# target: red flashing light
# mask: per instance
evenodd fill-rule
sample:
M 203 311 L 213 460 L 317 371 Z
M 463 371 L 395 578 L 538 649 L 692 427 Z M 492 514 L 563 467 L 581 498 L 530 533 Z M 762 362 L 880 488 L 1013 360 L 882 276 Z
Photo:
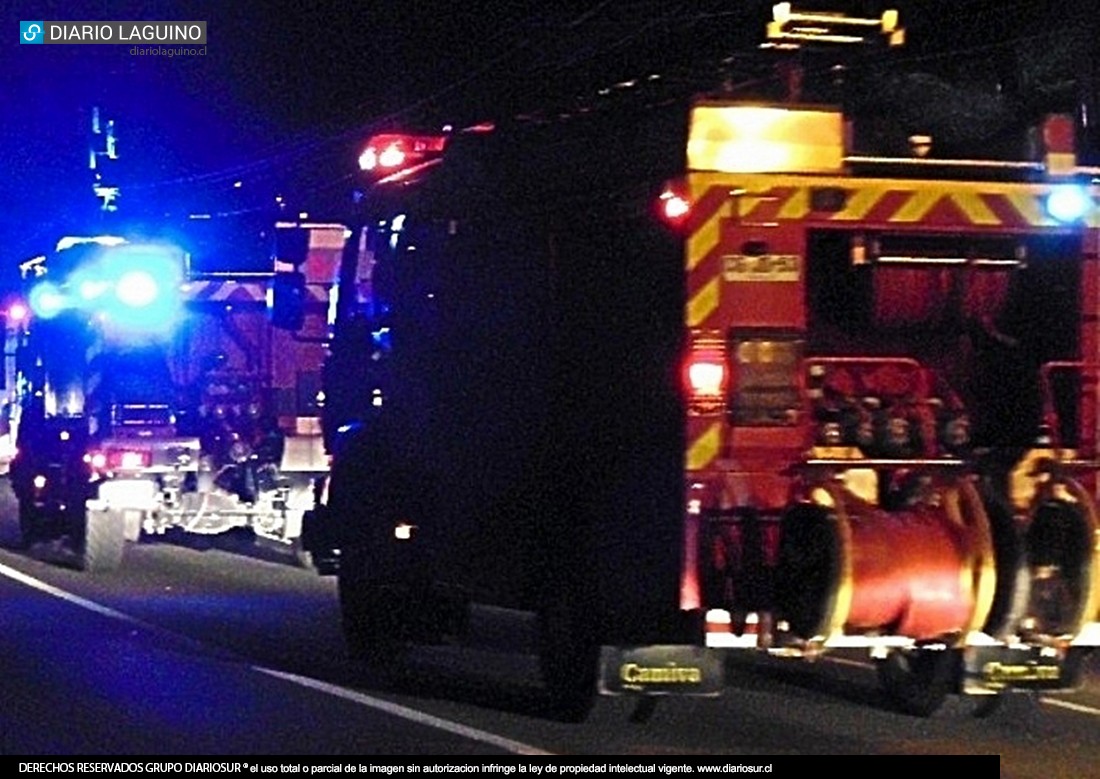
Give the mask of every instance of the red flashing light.
M 690 198 L 680 187 L 669 184 L 659 196 L 659 208 L 661 217 L 670 224 L 679 225 L 687 218 L 691 211 L 692 205 Z
M 1048 153 L 1072 154 L 1075 150 L 1075 130 L 1073 118 L 1067 115 L 1055 114 L 1046 117 L 1042 125 L 1042 137 L 1045 148 Z
M 381 134 L 371 138 L 359 158 L 360 169 L 365 171 L 392 172 L 408 166 L 417 164 L 442 153 L 448 137 L 442 135 L 434 136 L 419 136 L 399 134 Z

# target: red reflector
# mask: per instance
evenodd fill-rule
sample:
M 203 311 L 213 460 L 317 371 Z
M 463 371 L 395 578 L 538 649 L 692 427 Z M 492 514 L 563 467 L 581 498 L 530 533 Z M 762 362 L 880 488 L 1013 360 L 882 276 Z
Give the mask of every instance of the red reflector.
M 151 466 L 151 452 L 147 450 L 121 449 L 109 449 L 105 451 L 94 451 L 85 456 L 85 460 L 89 463 L 92 468 L 98 471 L 112 470 L 140 470 Z

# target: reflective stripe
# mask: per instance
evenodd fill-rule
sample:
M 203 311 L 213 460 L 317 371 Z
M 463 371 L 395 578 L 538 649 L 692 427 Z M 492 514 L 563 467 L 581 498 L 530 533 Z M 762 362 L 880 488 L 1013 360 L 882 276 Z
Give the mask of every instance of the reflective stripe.
M 717 457 L 720 450 L 722 422 L 716 422 L 711 425 L 697 438 L 689 444 L 686 456 L 685 466 L 687 470 L 694 471 L 703 469 Z
M 184 284 L 183 289 L 186 299 L 193 302 L 258 303 L 267 303 L 267 285 L 263 283 L 211 280 L 198 280 Z M 328 303 L 328 290 L 326 285 L 306 284 L 307 296 L 314 301 Z
M 884 179 L 821 178 L 810 181 L 803 177 L 768 175 L 721 176 L 700 174 L 693 184 L 693 199 L 714 210 L 701 216 L 688 240 L 686 263 L 689 272 L 712 249 L 716 241 L 721 217 L 729 215 L 727 209 L 715 206 L 731 201 L 730 193 L 737 192 L 737 217 L 748 220 L 789 221 L 811 219 L 846 223 L 864 220 L 903 224 L 934 224 L 1030 228 L 1063 227 L 1045 212 L 1044 201 L 1053 184 L 935 181 L 904 181 Z M 843 190 L 847 194 L 840 210 L 824 212 L 811 210 L 812 190 L 824 188 Z M 1100 205 L 1099 201 L 1088 218 L 1089 227 L 1100 226 Z M 1100 201 L 1100 191 L 1093 188 L 1093 199 Z

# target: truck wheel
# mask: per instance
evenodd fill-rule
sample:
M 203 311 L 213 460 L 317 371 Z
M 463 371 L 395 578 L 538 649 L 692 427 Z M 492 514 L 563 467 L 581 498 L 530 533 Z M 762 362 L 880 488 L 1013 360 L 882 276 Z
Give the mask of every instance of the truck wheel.
M 598 674 L 599 646 L 592 629 L 590 611 L 580 607 L 569 593 L 562 589 L 544 595 L 542 604 L 537 615 L 539 667 L 547 698 L 549 714 L 552 718 L 565 722 L 581 722 L 587 717 L 595 702 Z
M 953 651 L 913 649 L 893 651 L 884 659 L 878 661 L 876 667 L 879 682 L 883 691 L 898 710 L 904 713 L 920 717 L 929 717 L 941 708 L 952 688 L 956 666 L 956 655 Z
M 126 542 L 126 528 L 125 517 L 122 512 L 115 510 L 85 510 L 83 528 L 78 528 L 76 536 L 77 567 L 86 572 L 103 572 L 115 570 L 121 565 Z
M 366 562 L 354 554 L 349 554 L 341 562 L 337 580 L 343 634 L 349 651 L 353 658 L 373 670 L 389 675 L 400 666 L 405 652 L 408 620 L 405 603 L 398 590 L 370 580 L 366 575 Z
M 18 506 L 20 537 L 21 546 L 25 549 L 44 539 L 44 535 L 41 526 L 42 518 L 39 511 L 35 507 L 32 502 L 21 500 Z
M 317 573 L 318 569 L 314 562 L 313 556 L 311 552 L 305 549 L 301 537 L 299 537 L 290 542 L 290 552 L 297 567 Z
M 124 512 L 124 537 L 127 542 L 136 543 L 141 540 L 142 530 L 142 512 L 140 511 L 131 509 Z
M 974 696 L 979 699 L 974 701 L 974 705 L 972 711 L 972 716 L 977 719 L 983 719 L 991 717 L 998 712 L 1005 697 L 1004 693 L 992 695 Z

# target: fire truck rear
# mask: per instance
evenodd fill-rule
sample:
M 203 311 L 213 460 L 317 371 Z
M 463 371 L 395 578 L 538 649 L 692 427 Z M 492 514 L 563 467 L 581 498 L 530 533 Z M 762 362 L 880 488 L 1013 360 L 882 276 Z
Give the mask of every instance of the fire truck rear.
M 8 316 L 12 353 L 7 414 L 16 449 L 9 472 L 19 505 L 21 531 L 26 545 L 59 540 L 82 570 L 110 570 L 122 563 L 126 543 L 170 534 L 215 535 L 239 528 L 308 564 L 299 544 L 301 521 L 328 469 L 318 422 L 320 371 L 333 249 L 343 244 L 343 227 L 316 224 L 304 232 L 310 243 L 303 258 L 311 281 L 305 288 L 304 334 L 293 336 L 271 326 L 266 302 L 271 273 L 191 272 L 190 256 L 174 243 L 130 241 L 114 236 L 63 239 L 55 252 L 25 265 L 27 303 L 20 317 Z
M 992 695 L 1015 689 L 1064 689 L 1076 684 L 1081 648 L 1095 645 L 1098 600 L 1096 487 L 1097 449 L 1097 189 L 1074 163 L 1069 117 L 1049 117 L 1042 128 L 1049 145 L 1044 159 L 1017 163 L 858 156 L 845 152 L 843 116 L 833 110 L 743 104 L 701 102 L 692 107 L 687 173 L 665 192 L 666 211 L 684 235 L 687 279 L 685 389 L 687 400 L 685 559 L 681 606 L 708 610 L 711 646 L 750 647 L 808 658 L 839 648 L 865 648 L 877 663 L 884 688 L 905 710 L 928 715 L 952 692 Z
M 846 116 L 830 107 L 749 102 L 718 95 L 682 107 L 593 110 L 565 121 L 517 122 L 436 136 L 394 134 L 373 139 L 361 161 L 371 174 L 341 267 L 334 336 L 326 368 L 326 432 L 334 462 L 328 491 L 303 528 L 304 543 L 338 580 L 345 635 L 356 656 L 377 667 L 399 666 L 409 646 L 464 633 L 474 604 L 488 603 L 535 614 L 539 677 L 554 715 L 583 717 L 595 694 L 714 694 L 723 687 L 723 658 L 735 650 L 803 660 L 857 650 L 876 665 L 884 691 L 906 712 L 928 716 L 954 693 L 989 703 L 1012 691 L 1069 690 L 1079 683 L 1082 659 L 1100 640 L 1100 553 L 1096 504 L 1100 215 L 1094 171 L 1077 166 L 1071 120 L 1053 115 L 1042 124 L 1043 152 L 1021 161 L 938 159 L 923 137 L 908 158 L 856 154 Z

